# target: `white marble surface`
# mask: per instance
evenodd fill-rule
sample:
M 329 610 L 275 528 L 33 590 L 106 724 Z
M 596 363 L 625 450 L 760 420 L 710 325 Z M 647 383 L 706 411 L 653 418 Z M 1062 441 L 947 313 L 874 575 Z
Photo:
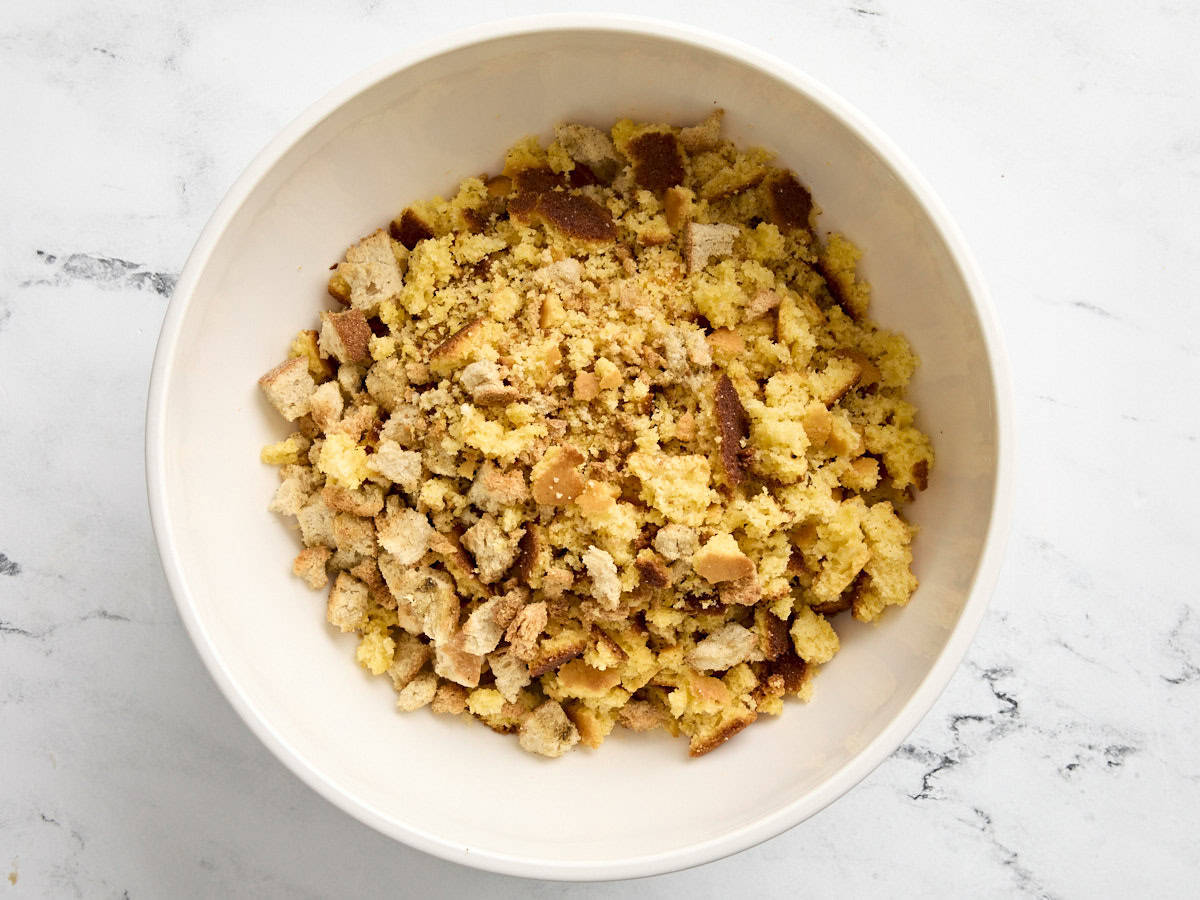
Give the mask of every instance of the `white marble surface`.
M 569 896 L 1017 895 L 1053 896 L 1194 895 L 1200 872 L 1200 611 L 1191 578 L 1200 552 L 1195 465 L 1200 427 L 1200 250 L 1200 69 L 1194 60 L 1200 21 L 1194 4 L 1018 3 L 828 3 L 609 2 L 608 8 L 674 18 L 720 30 L 798 64 L 864 109 L 907 150 L 956 214 L 991 284 L 1012 354 L 1020 437 L 1017 509 L 1007 562 L 990 612 L 964 667 L 913 736 L 864 783 L 818 817 L 751 851 L 693 870 L 634 883 L 570 887 L 489 876 L 430 858 L 385 839 L 320 799 L 269 756 L 215 689 L 181 627 L 156 558 L 143 491 L 142 416 L 155 337 L 175 278 L 204 220 L 253 153 L 310 101 L 371 60 L 457 25 L 554 8 L 552 3 L 206 2 L 182 6 L 75 2 L 7 5 L 0 19 L 0 165 L 0 694 L 0 896 Z

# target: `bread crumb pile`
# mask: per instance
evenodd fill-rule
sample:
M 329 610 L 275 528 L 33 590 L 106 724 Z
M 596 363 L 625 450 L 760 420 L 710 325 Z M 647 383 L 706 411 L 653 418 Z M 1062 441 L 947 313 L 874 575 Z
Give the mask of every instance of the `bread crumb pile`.
M 839 234 L 818 238 L 809 190 L 761 149 L 740 150 L 722 137 L 719 111 L 692 128 L 618 121 L 609 132 L 579 124 L 560 124 L 549 147 L 529 137 L 508 151 L 501 175 L 466 179 L 452 198 L 412 204 L 391 224 L 351 246 L 328 283 L 339 308 L 321 313 L 319 329 L 299 332 L 286 359 L 259 380 L 264 393 L 297 432 L 261 452 L 282 476 L 270 509 L 296 519 L 304 546 L 292 567 L 313 589 L 329 588 L 328 623 L 360 635 L 356 659 L 371 672 L 392 679 L 399 709 L 472 716 L 542 756 L 558 757 L 578 743 L 597 748 L 616 726 L 686 735 L 693 757 L 714 749 L 761 715 L 780 714 L 785 696 L 811 697 L 813 674 L 838 652 L 837 615 L 869 621 L 913 595 L 911 528 L 898 512 L 926 483 L 934 455 L 903 394 L 918 361 L 905 340 L 868 320 L 869 287 L 856 273 L 859 251 Z

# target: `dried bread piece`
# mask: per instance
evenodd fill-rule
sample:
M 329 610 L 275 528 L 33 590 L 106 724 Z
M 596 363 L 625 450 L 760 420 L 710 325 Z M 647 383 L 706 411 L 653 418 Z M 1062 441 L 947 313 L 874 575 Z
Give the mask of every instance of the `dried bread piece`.
M 348 488 L 333 484 L 328 484 L 321 490 L 321 497 L 331 510 L 348 513 L 358 516 L 374 516 L 384 509 L 384 492 L 379 484 L 364 484 L 358 488 Z
M 720 144 L 724 109 L 715 109 L 703 121 L 694 126 L 685 127 L 680 130 L 679 139 L 684 149 L 690 153 L 694 153 L 712 150 Z
M 660 192 L 683 182 L 686 175 L 683 155 L 678 136 L 667 130 L 650 129 L 643 132 L 630 139 L 625 148 L 625 152 L 632 162 L 634 178 L 638 185 L 651 191 Z
M 431 526 L 426 515 L 404 506 L 398 497 L 388 497 L 385 515 L 377 516 L 375 521 L 379 545 L 400 563 L 406 565 L 416 563 L 428 551 L 434 530 Z
M 368 608 L 369 596 L 367 588 L 364 584 L 343 571 L 337 577 L 329 595 L 327 607 L 327 621 L 343 632 L 351 632 L 360 628 L 365 622 Z
M 498 515 L 506 508 L 520 505 L 530 498 L 530 492 L 523 473 L 518 469 L 501 470 L 493 461 L 488 460 L 481 466 L 472 483 L 466 499 L 483 511 Z
M 525 603 L 527 596 L 525 592 L 513 590 L 503 595 L 496 596 L 485 601 L 472 612 L 463 625 L 464 648 L 467 652 L 480 655 L 491 653 L 497 647 L 507 628 Z
M 662 588 L 668 586 L 671 582 L 671 573 L 662 558 L 647 548 L 639 551 L 635 563 L 640 575 L 642 583 L 654 588 Z
M 668 189 L 664 195 L 664 206 L 666 222 L 671 231 L 678 233 L 691 219 L 694 213 L 694 205 L 695 195 L 691 189 L 677 186 Z
M 721 602 L 726 605 L 754 606 L 762 597 L 761 583 L 755 575 L 750 575 L 735 580 L 720 582 L 718 589 L 719 598 Z
M 374 524 L 370 518 L 362 517 L 347 513 L 338 513 L 334 516 L 333 529 L 334 543 L 337 550 L 361 556 L 374 556 L 378 551 Z
M 268 399 L 286 420 L 294 421 L 310 411 L 310 399 L 316 387 L 305 360 L 298 357 L 292 357 L 279 364 L 260 378 L 258 383 Z
M 322 355 L 335 358 L 341 364 L 360 365 L 368 363 L 372 360 L 369 348 L 369 342 L 372 334 L 364 313 L 355 307 L 343 312 L 322 312 L 321 317 L 322 326 L 320 330 L 319 347 Z
M 764 289 L 757 292 L 746 306 L 745 317 L 749 321 L 758 318 L 779 307 L 783 299 L 780 293 L 771 289 Z
M 773 661 L 779 658 L 792 648 L 786 619 L 781 618 L 768 608 L 760 606 L 755 609 L 755 628 L 759 636 L 760 648 L 764 658 L 768 661 Z
M 534 659 L 538 651 L 538 639 L 548 623 L 548 613 L 547 604 L 543 601 L 528 604 L 521 609 L 507 628 L 504 638 L 508 641 L 512 653 L 519 659 L 527 663 Z
M 748 452 L 744 444 L 750 433 L 749 418 L 735 388 L 727 375 L 722 374 L 716 383 L 714 395 L 714 410 L 718 425 L 722 466 L 727 480 L 731 485 L 737 485 L 746 478 Z
M 585 165 L 602 181 L 610 182 L 616 174 L 621 165 L 617 152 L 609 135 L 599 129 L 584 125 L 564 123 L 555 127 L 555 138 L 572 160 Z
M 399 486 L 410 495 L 416 494 L 421 484 L 423 467 L 421 454 L 416 451 L 404 449 L 399 443 L 393 440 L 385 440 L 380 443 L 373 454 L 367 460 L 368 470 Z
M 509 214 L 516 221 L 529 225 L 541 224 L 563 238 L 572 239 L 585 245 L 600 247 L 613 243 L 616 238 L 616 228 L 610 211 L 586 196 L 572 192 L 550 191 L 540 193 L 520 194 L 509 203 Z
M 726 670 L 751 658 L 759 650 L 759 639 L 752 631 L 736 623 L 728 623 L 700 641 L 686 657 L 688 664 L 701 671 Z
M 294 516 L 298 514 L 310 497 L 312 492 L 310 487 L 303 478 L 295 477 L 288 477 L 281 482 L 269 506 L 269 510 L 283 515 Z
M 528 666 L 510 649 L 495 652 L 488 656 L 488 663 L 495 680 L 495 686 L 507 702 L 516 702 L 520 695 L 520 690 L 531 683 Z
M 380 228 L 347 250 L 345 260 L 337 266 L 337 271 L 329 282 L 329 293 L 342 303 L 352 306 L 368 315 L 375 315 L 381 303 L 397 297 L 402 289 L 407 252 L 402 249 L 398 254 L 397 247 L 386 232 Z
M 643 700 L 632 700 L 621 707 L 618 716 L 618 722 L 624 727 L 636 732 L 649 731 L 663 726 L 665 720 L 664 711 L 659 707 L 649 701 Z
M 767 178 L 763 183 L 769 220 L 780 229 L 808 228 L 813 204 L 810 193 L 798 180 L 793 173 L 786 171 L 778 171 Z
M 324 546 L 330 548 L 335 546 L 333 531 L 334 512 L 320 493 L 314 493 L 296 515 L 303 542 L 307 547 Z
M 676 523 L 670 523 L 659 529 L 654 538 L 654 548 L 668 560 L 674 561 L 679 560 L 689 561 L 699 547 L 699 539 L 695 528 Z
M 457 632 L 447 639 L 434 641 L 434 670 L 439 676 L 464 687 L 478 687 L 484 661 L 482 655 L 470 652 L 467 648 L 468 637 L 462 632 Z
M 734 243 L 740 234 L 738 226 L 721 224 L 701 224 L 689 220 L 684 229 L 684 254 L 689 274 L 704 269 L 712 259 L 727 257 L 733 253 Z
M 328 585 L 328 575 L 325 567 L 333 553 L 328 547 L 305 547 L 294 560 L 292 570 L 294 575 L 303 579 L 310 588 L 320 589 Z
M 411 252 L 420 242 L 434 237 L 433 225 L 427 221 L 419 211 L 411 207 L 404 209 L 398 218 L 390 224 L 390 236 Z
M 442 715 L 461 715 L 466 711 L 469 695 L 468 686 L 444 680 L 437 684 L 432 701 L 431 708 L 434 713 Z
M 310 411 L 314 422 L 321 431 L 328 431 L 340 421 L 344 408 L 344 400 L 340 387 L 336 381 L 329 381 L 319 386 L 310 397 Z
M 425 672 L 418 675 L 399 691 L 396 703 L 397 709 L 404 712 L 414 711 L 430 704 L 435 697 L 438 685 L 438 677 L 433 672 Z
M 592 581 L 592 595 L 606 608 L 611 609 L 617 606 L 621 593 L 621 584 L 613 558 L 608 552 L 591 545 L 581 558 Z
M 491 584 L 499 580 L 509 569 L 517 558 L 520 538 L 523 534 L 523 529 L 513 533 L 507 533 L 499 526 L 492 514 L 485 514 L 480 520 L 463 534 L 462 543 L 475 559 L 475 569 L 480 580 L 485 584 Z
M 519 731 L 520 746 L 527 751 L 551 758 L 560 757 L 580 741 L 579 731 L 567 716 L 560 704 L 552 700 L 548 700 L 535 709 L 522 724 Z
M 392 662 L 387 671 L 397 693 L 402 692 L 419 674 L 428 662 L 431 656 L 429 645 L 425 644 L 416 637 L 405 632 L 401 632 L 394 639 L 394 646 Z

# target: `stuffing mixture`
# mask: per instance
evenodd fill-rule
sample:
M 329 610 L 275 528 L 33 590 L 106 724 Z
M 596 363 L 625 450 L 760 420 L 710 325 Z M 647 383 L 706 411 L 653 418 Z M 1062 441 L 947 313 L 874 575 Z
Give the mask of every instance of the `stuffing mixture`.
M 918 361 L 902 336 L 878 328 L 868 317 L 870 287 L 855 273 L 860 252 L 840 234 L 818 235 L 816 207 L 806 187 L 762 149 L 740 149 L 722 137 L 720 111 L 690 128 L 619 121 L 607 132 L 580 123 L 559 125 L 549 146 L 529 137 L 508 151 L 500 175 L 467 178 L 452 198 L 416 203 L 347 250 L 328 284 L 337 305 L 294 339 L 289 357 L 259 380 L 266 397 L 298 431 L 261 452 L 282 478 L 269 509 L 296 519 L 303 546 L 292 568 L 313 589 L 328 590 L 327 620 L 336 630 L 358 633 L 357 661 L 394 684 L 399 709 L 474 717 L 534 753 L 556 758 L 581 743 L 595 749 L 615 727 L 686 735 L 692 756 L 708 753 L 763 715 L 778 715 L 787 696 L 811 697 L 813 675 L 839 651 L 838 616 L 871 621 L 914 594 L 910 527 L 899 512 L 926 484 L 934 454 L 903 394 Z

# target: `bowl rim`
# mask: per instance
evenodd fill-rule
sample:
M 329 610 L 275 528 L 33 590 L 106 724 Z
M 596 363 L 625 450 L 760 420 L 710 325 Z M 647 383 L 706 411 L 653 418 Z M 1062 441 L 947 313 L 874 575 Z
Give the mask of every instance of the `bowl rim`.
M 187 258 L 162 323 L 149 384 L 145 429 L 147 494 L 153 530 L 166 578 L 183 623 L 213 680 L 249 728 L 287 768 L 325 799 L 373 829 L 436 857 L 483 870 L 521 877 L 579 881 L 644 877 L 679 870 L 724 858 L 777 835 L 817 813 L 863 780 L 902 743 L 935 703 L 957 669 L 977 632 L 999 574 L 1010 525 L 1014 460 L 1013 407 L 1009 364 L 996 314 L 975 259 L 945 206 L 905 154 L 878 128 L 847 101 L 793 65 L 739 41 L 695 27 L 648 17 L 597 13 L 557 13 L 496 20 L 447 33 L 391 55 L 348 78 L 300 113 L 254 157 L 214 210 Z M 394 821 L 379 810 L 348 795 L 302 758 L 243 692 L 227 670 L 200 617 L 185 579 L 169 517 L 165 472 L 165 434 L 168 392 L 185 314 L 200 277 L 228 223 L 274 164 L 313 128 L 350 99 L 401 70 L 468 46 L 546 31 L 590 31 L 654 37 L 717 53 L 786 83 L 824 109 L 871 147 L 914 195 L 935 224 L 966 286 L 982 333 L 992 383 L 997 432 L 996 477 L 985 541 L 961 614 L 944 647 L 919 685 L 890 723 L 826 782 L 784 807 L 708 841 L 660 853 L 595 862 L 554 861 L 463 846 L 409 824 Z

